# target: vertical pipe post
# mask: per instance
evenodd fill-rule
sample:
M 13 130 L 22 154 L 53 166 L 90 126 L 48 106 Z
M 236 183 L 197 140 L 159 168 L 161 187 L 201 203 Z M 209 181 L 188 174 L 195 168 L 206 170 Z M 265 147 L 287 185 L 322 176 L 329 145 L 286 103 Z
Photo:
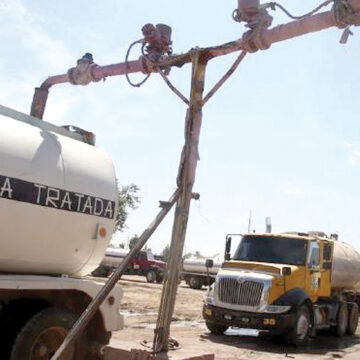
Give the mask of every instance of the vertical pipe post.
M 207 59 L 202 54 L 200 50 L 196 49 L 192 51 L 192 75 L 190 101 L 189 107 L 187 111 L 185 129 L 185 143 L 179 171 L 178 181 L 178 185 L 182 190 L 176 205 L 168 265 L 166 270 L 159 311 L 155 332 L 153 346 L 154 352 L 167 351 L 170 332 L 170 325 L 174 309 L 179 277 L 186 232 L 189 214 L 190 204 L 192 197 L 192 191 L 195 179 L 197 161 L 199 160 L 198 147 L 202 118 L 203 94 Z

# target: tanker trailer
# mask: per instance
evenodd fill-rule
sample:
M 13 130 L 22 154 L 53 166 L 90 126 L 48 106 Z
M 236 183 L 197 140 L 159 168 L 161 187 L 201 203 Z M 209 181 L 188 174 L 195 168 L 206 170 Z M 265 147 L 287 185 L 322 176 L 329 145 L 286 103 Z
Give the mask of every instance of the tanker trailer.
M 49 359 L 55 352 L 76 320 L 103 285 L 82 277 L 99 266 L 114 230 L 118 192 L 113 164 L 105 152 L 93 145 L 90 134 L 81 130 L 71 131 L 67 128 L 59 127 L 0 105 L 0 301 L 0 358 L 6 360 Z M 84 359 L 100 357 L 100 348 L 109 342 L 111 331 L 121 329 L 123 321 L 118 309 L 122 295 L 121 289 L 116 287 L 104 302 L 88 327 L 87 331 L 68 353 L 66 359 Z
M 193 258 L 185 259 L 182 264 L 181 278 L 185 281 L 187 285 L 194 289 L 201 289 L 203 285 L 211 285 L 215 281 L 216 275 L 221 266 L 222 262 L 218 259 L 213 259 L 197 258 Z M 205 266 L 209 264 L 209 260 L 211 260 L 211 266 Z
M 213 333 L 222 334 L 230 327 L 247 328 L 269 333 L 286 341 L 296 344 L 303 344 L 310 335 L 314 337 L 319 330 L 328 330 L 338 336 L 355 333 L 358 325 L 360 298 L 360 255 L 349 245 L 337 240 L 337 236 L 327 237 L 324 233 L 316 232 L 309 233 L 249 234 L 243 236 L 233 256 L 230 255 L 231 245 L 231 237 L 227 237 L 226 242 L 225 261 L 217 276 L 214 284 L 208 292 L 203 310 L 203 316 L 209 330 Z

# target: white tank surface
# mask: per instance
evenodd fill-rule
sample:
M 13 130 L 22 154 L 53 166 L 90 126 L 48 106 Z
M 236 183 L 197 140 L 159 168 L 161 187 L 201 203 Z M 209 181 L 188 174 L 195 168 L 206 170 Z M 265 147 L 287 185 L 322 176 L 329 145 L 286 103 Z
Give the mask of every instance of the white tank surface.
M 205 265 L 206 261 L 209 258 L 190 258 L 183 261 L 183 272 L 196 273 L 203 273 L 201 274 L 207 273 L 207 269 Z M 212 268 L 209 268 L 209 274 L 211 274 L 216 275 L 221 267 L 222 263 L 220 259 L 215 258 L 217 259 L 211 259 L 215 262 Z
M 54 126 L 34 118 L 0 106 L 0 272 L 35 274 L 67 274 L 73 276 L 80 276 L 90 273 L 101 261 L 112 235 L 115 222 L 117 201 L 118 195 L 115 174 L 112 162 L 103 150 L 79 140 L 75 140 L 71 133 L 67 134 L 62 128 L 58 127 L 59 131 L 48 131 Z
M 128 253 L 130 251 L 128 251 L 121 249 L 112 248 L 108 248 L 105 253 L 105 255 L 101 263 L 108 266 L 115 267 L 119 266 L 122 262 Z
M 331 280 L 333 290 L 334 289 L 354 289 L 360 291 L 360 256 L 358 252 L 351 246 L 345 243 L 338 241 L 334 241 L 334 247 L 333 264 Z

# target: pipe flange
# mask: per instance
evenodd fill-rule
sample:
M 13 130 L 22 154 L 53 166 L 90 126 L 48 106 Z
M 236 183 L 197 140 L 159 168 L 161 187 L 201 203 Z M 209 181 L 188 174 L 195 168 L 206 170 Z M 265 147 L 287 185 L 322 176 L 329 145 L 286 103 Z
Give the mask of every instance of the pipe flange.
M 242 39 L 244 44 L 242 47 L 243 49 L 244 50 L 250 53 L 253 53 L 259 50 L 266 50 L 270 48 L 270 44 L 266 43 L 262 35 L 262 31 L 258 31 L 254 30 L 256 31 L 249 31 L 244 34 Z
M 81 85 L 85 86 L 92 82 L 97 82 L 101 80 L 94 75 L 94 70 L 99 66 L 93 62 L 93 57 L 91 53 L 86 53 L 83 57 L 77 60 L 77 66 L 68 70 L 68 74 L 69 82 L 74 85 Z
M 350 25 L 356 25 L 356 26 L 360 25 L 360 12 L 355 12 L 351 6 L 348 0 L 335 0 L 333 8 L 334 13 L 336 22 L 338 27 L 340 28 L 344 28 Z

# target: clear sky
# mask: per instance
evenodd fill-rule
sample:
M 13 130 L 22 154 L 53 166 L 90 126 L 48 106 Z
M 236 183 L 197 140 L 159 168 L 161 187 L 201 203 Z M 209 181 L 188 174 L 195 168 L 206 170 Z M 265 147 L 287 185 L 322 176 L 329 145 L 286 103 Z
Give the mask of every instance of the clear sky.
M 194 191 L 201 193 L 201 200 L 192 203 L 185 251 L 198 250 L 207 255 L 222 252 L 226 233 L 246 232 L 250 208 L 253 215 L 252 229 L 264 231 L 265 216 L 271 216 L 274 231 L 297 231 L 320 230 L 329 233 L 338 232 L 341 239 L 353 244 L 360 251 L 360 131 L 358 94 L 360 89 L 360 30 L 356 30 L 346 46 L 338 44 L 342 30 L 332 29 L 274 45 L 268 50 L 248 55 L 236 73 L 205 107 L 200 145 L 200 160 Z M 48 76 L 66 72 L 86 52 L 93 53 L 95 62 L 102 65 L 124 61 L 126 51 L 130 43 L 141 37 L 141 27 L 148 22 L 169 24 L 173 29 L 174 52 L 179 53 L 196 46 L 214 45 L 240 38 L 245 28 L 232 20 L 231 14 L 237 4 L 237 0 L 160 0 L 104 1 L 86 0 L 60 1 L 38 0 L 0 0 L 0 103 L 28 113 L 34 90 Z M 140 186 L 141 206 L 129 216 L 128 228 L 124 233 L 116 235 L 116 241 L 122 241 L 142 232 L 158 211 L 158 200 L 167 200 L 174 190 L 179 158 L 184 140 L 183 130 L 186 107 L 166 86 L 158 76 L 153 75 L 141 89 L 130 88 L 124 77 L 109 78 L 105 81 L 84 87 L 61 85 L 51 90 L 44 119 L 59 124 L 74 124 L 97 134 L 97 145 L 105 149 L 114 161 L 120 185 L 134 183 Z M 212 61 L 208 68 L 206 84 L 208 90 L 234 61 L 236 54 Z M 171 213 L 148 243 L 153 250 L 161 251 L 170 240 L 173 215 Z M 189 94 L 190 66 L 172 70 L 170 78 L 185 95 Z M 295 14 L 307 12 L 319 4 L 321 0 L 282 0 L 282 4 Z M 290 21 L 278 11 L 273 14 L 275 24 Z M 134 49 L 133 58 L 140 56 L 139 49 Z

